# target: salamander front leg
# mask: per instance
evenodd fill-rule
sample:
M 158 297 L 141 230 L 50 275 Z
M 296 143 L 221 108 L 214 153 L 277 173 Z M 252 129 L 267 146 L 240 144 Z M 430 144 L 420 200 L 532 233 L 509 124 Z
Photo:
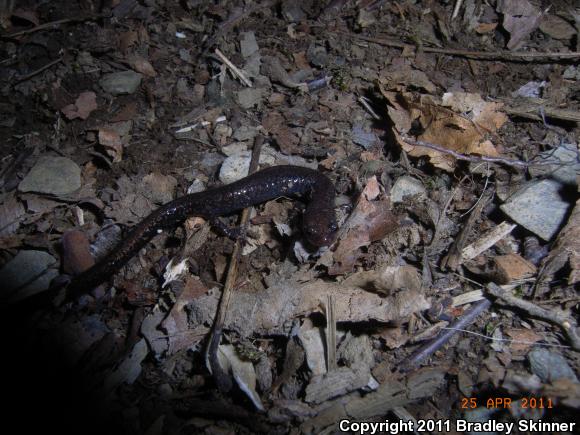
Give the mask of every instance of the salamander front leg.
M 217 217 L 210 218 L 211 225 L 221 234 L 233 240 L 237 240 L 237 239 L 245 237 L 245 229 L 239 226 L 235 227 L 228 227 L 222 220 Z

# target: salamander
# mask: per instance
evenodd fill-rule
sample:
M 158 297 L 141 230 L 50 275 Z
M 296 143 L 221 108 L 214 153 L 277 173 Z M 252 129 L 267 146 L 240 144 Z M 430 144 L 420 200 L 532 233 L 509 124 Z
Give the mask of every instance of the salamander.
M 337 231 L 337 225 L 334 209 L 335 191 L 333 183 L 324 175 L 315 170 L 297 166 L 283 165 L 270 167 L 254 173 L 233 183 L 180 197 L 158 208 L 131 229 L 127 236 L 106 256 L 87 270 L 73 277 L 68 287 L 69 294 L 89 291 L 110 277 L 131 259 L 154 236 L 164 230 L 178 225 L 190 216 L 198 216 L 211 220 L 269 200 L 284 196 L 304 195 L 309 199 L 303 215 L 302 226 L 306 240 L 314 246 L 328 246 L 333 242 Z

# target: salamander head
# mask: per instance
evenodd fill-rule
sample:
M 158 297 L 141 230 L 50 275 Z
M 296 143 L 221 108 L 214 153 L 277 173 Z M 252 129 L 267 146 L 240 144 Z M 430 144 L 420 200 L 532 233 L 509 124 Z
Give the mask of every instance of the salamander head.
M 303 219 L 303 231 L 308 242 L 315 246 L 321 247 L 330 245 L 335 241 L 336 235 L 338 229 L 334 212 L 331 208 L 330 210 L 319 211 L 318 213 L 305 213 Z

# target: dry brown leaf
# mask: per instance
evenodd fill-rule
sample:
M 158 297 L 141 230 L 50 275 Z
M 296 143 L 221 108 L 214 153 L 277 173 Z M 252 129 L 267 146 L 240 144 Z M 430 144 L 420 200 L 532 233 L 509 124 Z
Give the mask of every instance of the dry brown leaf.
M 137 31 L 128 31 L 120 34 L 119 39 L 119 48 L 122 53 L 126 53 L 130 47 L 134 45 L 139 39 L 139 35 Z
M 542 14 L 536 7 L 526 0 L 504 0 L 498 3 L 498 10 L 503 16 L 503 26 L 506 31 L 510 33 L 510 39 L 507 45 L 507 49 L 514 50 L 521 46 L 526 38 L 538 27 Z
M 18 228 L 20 224 L 21 217 L 27 213 L 24 207 L 13 192 L 6 194 L 3 202 L 0 207 L 0 236 L 6 236 L 14 234 Z
M 506 114 L 500 111 L 503 106 L 503 103 L 488 102 L 483 99 L 480 95 L 475 93 L 455 92 L 451 93 L 445 93 L 442 98 L 442 105 L 451 109 L 457 113 L 463 114 L 480 127 L 490 132 L 494 132 L 504 125 L 508 118 Z
M 62 108 L 61 110 L 66 117 L 71 120 L 73 119 L 80 118 L 86 120 L 89 116 L 91 112 L 97 109 L 96 94 L 91 91 L 87 91 L 80 94 L 76 100 L 74 104 L 70 104 Z
M 206 294 L 208 289 L 197 277 L 186 277 L 185 285 L 182 291 L 168 315 L 159 326 L 167 333 L 169 346 L 168 353 L 171 354 L 190 347 L 198 343 L 207 334 L 208 328 L 202 325 L 192 329 L 189 324 L 186 306 L 196 299 Z
M 486 135 L 494 132 L 502 126 L 507 120 L 506 115 L 500 111 L 501 105 L 484 101 L 479 95 L 467 93 L 448 93 L 443 96 L 442 102 L 438 102 L 432 97 L 427 96 L 417 97 L 410 94 L 394 93 L 381 88 L 382 93 L 389 102 L 388 113 L 394 125 L 394 133 L 402 148 L 412 157 L 428 156 L 433 165 L 450 172 L 454 170 L 456 162 L 452 155 L 430 148 L 411 145 L 401 139 L 400 134 L 408 134 L 414 122 L 419 122 L 423 128 L 423 132 L 418 139 L 458 153 L 498 157 L 499 153 Z
M 344 283 L 348 285 L 352 285 L 363 288 L 369 291 L 375 291 L 384 294 L 389 294 L 398 290 L 410 290 L 419 291 L 421 288 L 421 279 L 418 270 L 412 266 L 408 265 L 400 266 L 384 266 L 379 269 L 359 272 L 355 273 L 347 278 Z
M 156 77 L 157 73 L 149 61 L 140 56 L 134 55 L 127 59 L 130 66 L 136 71 L 145 75 L 149 77 Z
M 132 120 L 136 117 L 138 107 L 136 101 L 131 101 L 122 107 L 110 120 L 110 122 L 114 123 Z
M 153 172 L 143 177 L 142 182 L 143 188 L 143 194 L 154 202 L 156 203 L 163 204 L 172 200 L 174 196 L 174 192 L 177 185 L 177 180 L 172 176 L 162 174 L 158 172 Z
M 119 134 L 115 131 L 109 128 L 100 128 L 98 131 L 98 139 L 99 143 L 104 147 L 108 155 L 112 157 L 115 163 L 122 161 L 123 147 L 121 138 Z
M 8 236 L 0 236 L 0 249 L 4 249 L 2 250 L 14 248 L 22 246 L 24 238 L 24 236 L 22 235 L 10 235 Z
M 361 254 L 360 248 L 368 245 L 372 242 L 383 238 L 398 227 L 398 220 L 391 210 L 391 205 L 388 199 L 377 199 L 380 191 L 376 177 L 372 177 L 368 182 L 360 197 L 355 209 L 341 231 L 341 235 L 333 255 L 334 264 L 328 269 L 331 275 L 343 274 L 351 271 Z
M 553 381 L 551 384 L 544 385 L 542 391 L 544 397 L 554 398 L 556 402 L 569 407 L 572 408 L 580 409 L 580 383 L 574 380 L 567 378 L 562 378 Z
M 497 256 L 494 258 L 495 268 L 495 279 L 497 283 L 504 284 L 517 280 L 532 277 L 536 272 L 536 268 L 534 265 L 517 254 L 512 253 L 510 254 Z
M 509 336 L 515 342 L 510 342 L 510 348 L 511 352 L 520 354 L 521 355 L 525 354 L 533 344 L 544 339 L 545 338 L 531 330 L 527 329 L 504 328 L 505 334 Z
M 381 74 L 385 74 L 379 79 L 380 83 L 391 89 L 403 92 L 410 87 L 425 90 L 427 93 L 432 94 L 436 92 L 437 88 L 429 79 L 427 75 L 422 71 L 414 69 L 407 65 L 399 70 L 393 71 L 385 71 Z
M 307 59 L 305 51 L 300 51 L 302 52 L 294 53 L 293 55 L 296 66 L 301 70 L 310 70 L 310 65 Z
M 479 34 L 485 34 L 493 32 L 496 28 L 497 28 L 498 24 L 497 22 L 493 22 L 491 23 L 480 23 L 475 27 L 475 31 Z

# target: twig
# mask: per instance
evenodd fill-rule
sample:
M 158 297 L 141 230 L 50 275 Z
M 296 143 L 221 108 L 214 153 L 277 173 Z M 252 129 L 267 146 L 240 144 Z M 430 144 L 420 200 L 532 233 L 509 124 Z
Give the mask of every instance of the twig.
M 0 34 L 0 39 L 13 39 L 20 36 L 32 33 L 46 29 L 55 28 L 63 24 L 74 22 L 80 22 L 94 20 L 107 17 L 110 15 L 104 14 L 99 14 L 97 15 L 92 15 L 81 17 L 63 19 L 41 24 L 32 28 L 16 32 L 9 34 Z
M 576 322 L 574 319 L 564 314 L 561 310 L 553 309 L 548 310 L 540 307 L 528 301 L 515 297 L 509 292 L 504 291 L 502 288 L 490 282 L 486 288 L 489 293 L 505 302 L 526 312 L 530 315 L 547 321 L 560 327 L 568 337 L 574 350 L 580 351 L 580 335 L 578 334 Z
M 492 195 L 488 194 L 485 201 L 480 201 L 479 198 L 476 206 L 475 206 L 474 211 L 469 217 L 466 223 L 456 237 L 446 256 L 442 259 L 441 266 L 443 270 L 449 268 L 452 270 L 457 270 L 458 266 L 463 262 L 462 255 L 462 251 L 464 250 L 467 239 L 472 229 L 476 222 L 480 217 L 484 207 L 492 197 Z M 481 199 L 485 193 L 485 190 L 480 198 Z
M 473 305 L 471 309 L 460 318 L 455 320 L 450 326 L 439 334 L 439 336 L 419 348 L 406 360 L 405 360 L 400 368 L 400 371 L 405 372 L 412 370 L 419 365 L 422 361 L 426 359 L 450 340 L 456 333 L 475 321 L 479 315 L 488 310 L 491 305 L 491 301 L 487 299 L 483 299 Z
M 500 60 L 516 62 L 552 62 L 556 60 L 571 60 L 580 58 L 580 52 L 569 52 L 565 53 L 555 52 L 519 52 L 499 51 L 495 52 L 475 51 L 452 49 L 446 49 L 422 46 L 421 49 L 424 52 L 450 55 L 481 60 Z M 334 33 L 352 37 L 361 40 L 386 46 L 398 48 L 405 50 L 413 50 L 417 48 L 416 45 L 408 44 L 398 41 L 393 41 L 377 38 L 373 38 L 355 34 L 348 32 L 337 30 Z
M 485 251 L 512 232 L 516 227 L 517 225 L 508 223 L 504 221 L 484 234 L 477 240 L 471 244 L 463 248 L 461 251 L 460 264 L 475 257 Z
M 566 348 L 570 348 L 570 346 L 550 343 L 542 343 L 533 341 L 519 340 L 492 337 L 487 335 L 463 329 L 457 329 L 448 327 L 444 327 L 441 329 L 448 330 L 454 329 L 459 332 L 462 332 L 483 338 L 491 341 L 506 342 L 517 344 L 522 344 L 542 346 L 549 347 Z
M 429 244 L 429 251 L 438 243 L 441 236 L 442 226 L 441 224 L 451 204 L 453 199 L 458 192 L 462 184 L 468 177 L 466 174 L 460 181 L 454 189 L 447 200 L 443 208 L 439 214 L 437 221 L 435 224 L 435 229 L 434 234 L 430 243 Z
M 485 171 L 486 175 L 484 186 L 482 190 L 482 192 L 475 203 L 465 212 L 459 216 L 460 219 L 469 214 L 476 208 L 483 198 L 486 192 L 487 187 L 489 183 L 490 174 L 490 170 L 489 163 L 488 163 Z M 473 172 L 477 171 L 481 165 L 477 165 L 473 170 Z
M 223 369 L 219 363 L 217 353 L 223 330 L 223 327 L 237 276 L 238 266 L 243 244 L 241 237 L 236 240 L 232 254 L 220 304 L 216 316 L 212 332 L 208 346 L 207 354 L 213 377 L 220 391 L 225 392 L 229 391 L 232 387 L 232 383 L 230 377 Z M 257 170 L 259 162 L 259 157 L 264 140 L 264 136 L 258 135 L 255 139 L 249 171 L 249 175 Z M 243 210 L 240 220 L 240 227 L 243 228 L 248 224 L 251 207 Z
M 326 314 L 326 333 L 327 355 L 327 369 L 329 372 L 337 369 L 336 346 L 336 325 L 335 302 L 334 296 L 330 294 L 327 295 Z
M 452 15 L 452 20 L 454 20 L 458 15 L 463 2 L 463 0 L 456 0 L 456 2 Z
M 544 106 L 540 104 L 529 104 L 525 106 L 514 106 L 512 107 L 504 106 L 503 110 L 509 115 L 514 116 L 518 116 L 524 118 L 541 121 L 545 118 L 549 118 L 580 123 L 580 112 L 572 110 L 557 109 Z
M 17 83 L 27 80 L 36 75 L 55 65 L 59 63 L 63 60 L 63 57 L 59 57 L 59 58 L 53 61 L 52 61 L 38 69 L 30 73 L 20 77 L 17 77 L 15 81 Z
M 252 84 L 242 71 L 237 68 L 217 47 L 214 52 L 230 70 L 233 74 L 239 78 L 246 86 L 251 88 Z
M 423 147 L 435 150 L 452 156 L 459 160 L 474 162 L 487 162 L 497 164 L 503 164 L 509 166 L 526 168 L 532 166 L 542 166 L 558 164 L 564 166 L 567 164 L 560 162 L 524 162 L 519 160 L 496 157 L 473 155 L 468 155 L 462 154 L 439 145 L 428 142 L 413 139 L 404 135 L 399 135 L 400 138 L 406 143 L 410 145 Z
M 379 120 L 381 119 L 379 115 L 374 111 L 369 102 L 368 98 L 361 96 L 357 99 L 369 113 L 374 119 Z

